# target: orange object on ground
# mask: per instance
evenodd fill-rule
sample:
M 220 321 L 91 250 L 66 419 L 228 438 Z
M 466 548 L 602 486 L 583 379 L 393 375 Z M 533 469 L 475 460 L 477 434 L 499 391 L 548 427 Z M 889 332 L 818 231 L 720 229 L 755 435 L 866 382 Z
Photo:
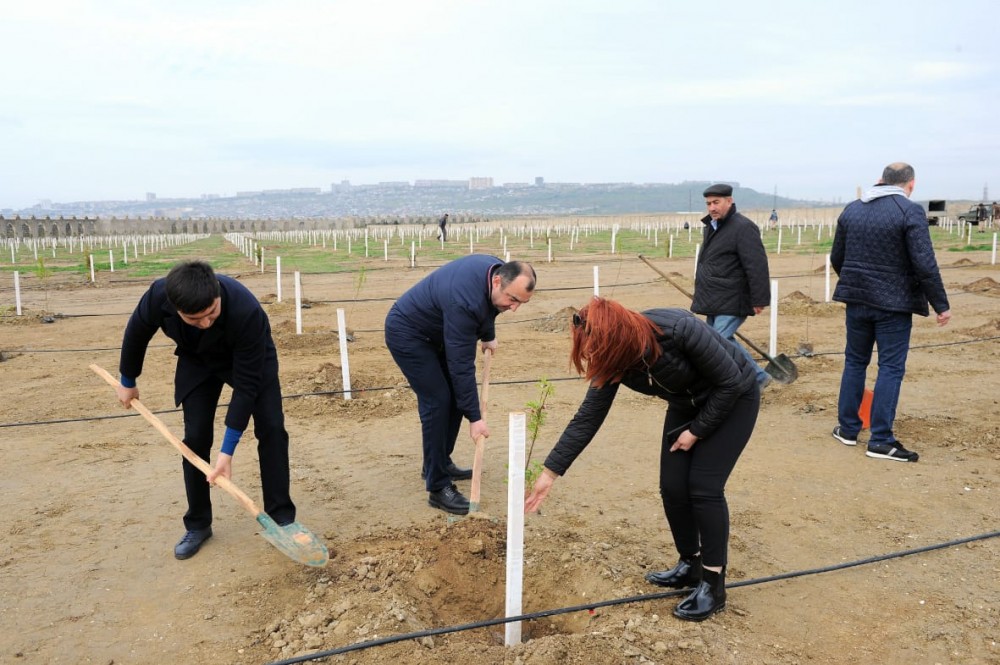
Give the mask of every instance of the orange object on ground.
M 860 406 L 858 414 L 862 422 L 862 429 L 869 429 L 870 425 L 870 416 L 873 397 L 873 390 L 865 388 L 864 390 L 862 402 Z

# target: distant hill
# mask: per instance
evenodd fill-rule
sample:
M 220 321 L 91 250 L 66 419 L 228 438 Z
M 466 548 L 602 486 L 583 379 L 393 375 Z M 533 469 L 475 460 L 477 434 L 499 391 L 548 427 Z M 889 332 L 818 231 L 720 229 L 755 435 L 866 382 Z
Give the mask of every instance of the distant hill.
M 554 183 L 472 189 L 461 186 L 415 187 L 405 183 L 389 183 L 382 185 L 339 186 L 328 192 L 276 191 L 243 194 L 238 196 L 189 199 L 158 199 L 139 201 L 100 201 L 60 203 L 20 210 L 4 210 L 4 216 L 39 217 L 49 216 L 204 218 L 263 219 L 278 218 L 397 217 L 401 219 L 432 217 L 448 212 L 465 217 L 488 218 L 515 215 L 555 215 L 564 214 L 595 215 L 699 211 L 703 209 L 702 191 L 711 183 L 706 181 L 690 181 L 677 184 L 641 184 L 619 183 L 595 184 Z M 737 206 L 744 209 L 766 209 L 823 205 L 817 202 L 789 199 L 732 184 Z

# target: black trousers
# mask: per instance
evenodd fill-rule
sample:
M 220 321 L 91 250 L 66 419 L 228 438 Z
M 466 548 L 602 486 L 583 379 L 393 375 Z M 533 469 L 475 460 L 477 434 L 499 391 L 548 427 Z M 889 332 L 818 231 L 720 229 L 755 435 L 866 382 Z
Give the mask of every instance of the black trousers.
M 290 495 L 290 480 L 288 446 L 289 438 L 285 429 L 279 380 L 275 380 L 262 387 L 253 410 L 254 435 L 258 440 L 258 453 L 265 512 L 280 525 L 295 521 L 296 509 Z M 224 382 L 220 379 L 213 377 L 202 383 L 182 399 L 184 422 L 184 442 L 200 457 L 209 463 L 215 424 L 215 415 Z M 204 474 L 185 459 L 182 465 L 188 505 L 183 521 L 186 529 L 195 530 L 206 528 L 212 524 L 212 511 L 210 487 Z
M 418 410 L 422 428 L 423 460 L 426 491 L 437 491 L 451 484 L 452 480 L 446 469 L 450 463 L 462 422 L 463 416 L 457 405 L 443 348 L 412 331 L 410 326 L 391 310 L 386 320 L 385 340 L 391 354 L 417 396 Z
M 697 416 L 697 410 L 671 406 L 666 413 L 660 458 L 660 491 L 665 513 L 678 553 L 682 556 L 690 556 L 700 552 L 705 566 L 726 566 L 728 561 L 729 511 L 724 491 L 727 480 L 753 432 L 759 411 L 760 393 L 756 385 L 737 401 L 726 420 L 708 438 L 698 440 L 689 451 L 668 451 L 680 432 L 671 433 Z

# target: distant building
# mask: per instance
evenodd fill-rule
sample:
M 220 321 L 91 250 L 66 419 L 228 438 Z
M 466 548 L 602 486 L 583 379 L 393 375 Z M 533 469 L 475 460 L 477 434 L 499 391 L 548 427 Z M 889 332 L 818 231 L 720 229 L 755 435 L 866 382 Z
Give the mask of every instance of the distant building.
M 155 192 L 146 192 L 145 198 L 146 197 L 147 202 L 155 201 L 157 197 Z
M 339 184 L 335 183 L 331 183 L 330 190 L 332 192 L 342 191 L 346 191 L 350 190 L 351 186 L 350 181 L 345 179 L 340 182 Z
M 545 183 L 544 182 L 544 177 L 538 176 L 540 177 L 535 177 L 534 181 L 534 185 L 537 187 L 543 187 Z
M 468 188 L 468 181 L 462 180 L 427 179 L 426 179 L 414 180 L 414 188 Z
M 483 189 L 489 189 L 493 187 L 493 177 L 470 177 L 468 181 L 468 187 L 470 190 Z

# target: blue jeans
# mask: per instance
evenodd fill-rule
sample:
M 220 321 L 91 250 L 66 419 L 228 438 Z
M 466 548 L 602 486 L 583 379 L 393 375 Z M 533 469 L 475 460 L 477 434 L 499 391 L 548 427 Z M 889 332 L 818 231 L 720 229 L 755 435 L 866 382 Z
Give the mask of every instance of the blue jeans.
M 862 422 L 858 414 L 863 396 L 867 368 L 870 363 L 874 345 L 878 350 L 878 371 L 871 408 L 869 445 L 894 443 L 893 425 L 908 352 L 912 325 L 912 314 L 886 311 L 861 304 L 848 303 L 846 309 L 846 333 L 845 362 L 838 402 L 838 419 L 842 434 L 853 439 L 862 428 Z
M 737 347 L 756 369 L 757 373 L 757 384 L 761 385 L 766 382 L 769 376 L 764 369 L 759 366 L 749 351 L 735 340 L 735 334 L 746 318 L 737 316 L 727 315 L 706 315 L 706 323 Z

